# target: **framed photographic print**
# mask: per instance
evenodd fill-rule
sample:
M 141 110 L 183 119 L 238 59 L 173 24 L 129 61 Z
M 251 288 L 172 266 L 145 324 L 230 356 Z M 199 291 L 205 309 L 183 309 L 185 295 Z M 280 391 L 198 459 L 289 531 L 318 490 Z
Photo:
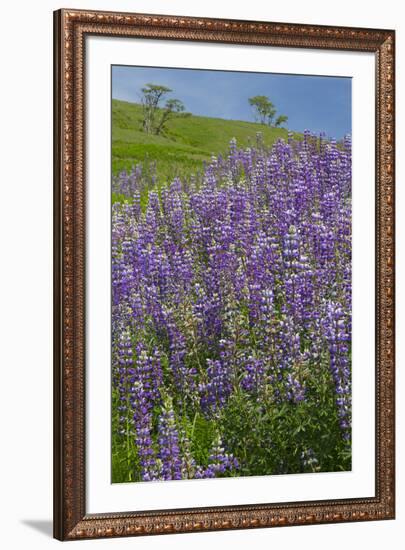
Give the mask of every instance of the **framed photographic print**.
M 394 518 L 394 140 L 394 31 L 260 22 L 70 10 L 55 11 L 54 362 L 54 536 L 62 540 L 295 525 Z

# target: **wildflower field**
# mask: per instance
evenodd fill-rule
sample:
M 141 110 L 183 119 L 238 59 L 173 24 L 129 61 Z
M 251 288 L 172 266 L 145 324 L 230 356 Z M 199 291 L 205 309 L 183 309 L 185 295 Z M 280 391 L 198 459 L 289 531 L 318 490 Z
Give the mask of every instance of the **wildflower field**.
M 232 139 L 228 154 L 212 157 L 196 174 L 157 184 L 153 165 L 141 164 L 112 178 L 112 482 L 168 480 L 351 470 L 351 145 L 349 137 L 339 143 L 306 132 L 302 138 L 279 139 L 270 147 L 258 135 L 256 144 L 242 148 Z

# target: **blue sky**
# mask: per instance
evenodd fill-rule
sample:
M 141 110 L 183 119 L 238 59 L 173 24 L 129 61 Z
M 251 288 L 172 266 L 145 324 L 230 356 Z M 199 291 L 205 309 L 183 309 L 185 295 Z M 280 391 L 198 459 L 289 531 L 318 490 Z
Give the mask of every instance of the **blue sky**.
M 266 95 L 274 103 L 278 114 L 288 115 L 288 129 L 301 132 L 307 129 L 317 133 L 323 131 L 330 137 L 338 139 L 351 132 L 351 78 L 331 77 L 224 71 L 117 66 L 112 66 L 112 98 L 135 102 L 140 101 L 142 87 L 149 83 L 164 85 L 174 90 L 168 97 L 180 99 L 185 105 L 187 111 L 197 115 L 250 121 L 254 121 L 254 114 L 247 98 L 257 95 Z

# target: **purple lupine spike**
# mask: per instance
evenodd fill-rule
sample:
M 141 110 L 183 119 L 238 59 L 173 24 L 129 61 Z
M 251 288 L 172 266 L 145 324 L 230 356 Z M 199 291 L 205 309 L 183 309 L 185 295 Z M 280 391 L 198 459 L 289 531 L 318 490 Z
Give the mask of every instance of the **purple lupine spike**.
M 239 469 L 239 461 L 230 453 L 226 452 L 220 436 L 218 435 L 211 450 L 209 457 L 209 462 L 207 468 L 198 468 L 195 474 L 195 478 L 210 478 L 219 477 L 227 473 L 231 473 Z
M 117 383 L 119 398 L 118 413 L 119 411 L 119 431 L 120 435 L 126 435 L 130 430 L 128 422 L 130 417 L 131 397 L 131 391 L 130 389 L 134 381 L 133 352 L 129 329 L 124 329 L 120 334 L 116 352 L 117 372 Z
M 350 439 L 351 409 L 351 378 L 350 367 L 348 357 L 348 344 L 350 340 L 350 336 L 347 327 L 347 319 L 344 311 L 340 304 L 330 302 L 327 306 L 327 316 L 324 322 L 326 336 L 329 345 L 330 363 L 330 368 L 335 385 L 336 399 L 336 403 L 338 411 L 339 422 L 342 432 L 343 439 L 347 441 Z
M 244 367 L 244 372 L 243 376 L 241 380 L 241 386 L 245 391 L 257 394 L 262 388 L 265 381 L 265 367 L 263 359 L 256 359 L 249 357 Z
M 201 409 L 202 409 L 206 415 L 215 414 L 226 402 L 232 390 L 232 384 L 228 365 L 219 360 L 215 360 L 207 359 L 207 381 L 199 385 L 199 389 Z
M 142 382 L 136 381 L 132 388 L 132 394 L 133 398 L 132 402 L 134 426 L 135 430 L 135 441 L 137 448 L 141 469 L 142 481 L 151 481 L 159 479 L 160 475 L 159 466 L 157 461 L 152 439 L 152 421 L 151 404 L 149 396 L 150 392 L 144 389 Z
M 182 456 L 181 460 L 182 464 L 181 467 L 182 479 L 194 479 L 196 472 L 199 468 L 191 452 L 191 447 L 190 442 L 188 438 L 184 432 L 182 432 L 180 437 L 180 441 L 182 452 Z
M 138 381 L 142 383 L 143 392 L 151 404 L 154 404 L 160 397 L 160 389 L 162 382 L 162 372 L 160 360 L 160 352 L 155 348 L 150 354 L 145 348 L 143 343 L 139 342 L 136 347 L 137 358 L 134 371 L 134 375 Z
M 159 451 L 158 456 L 162 464 L 161 475 L 162 479 L 167 480 L 175 480 L 182 479 L 182 462 L 180 454 L 179 436 L 171 398 L 166 397 L 163 404 L 162 414 L 160 415 L 158 429 L 158 437 Z

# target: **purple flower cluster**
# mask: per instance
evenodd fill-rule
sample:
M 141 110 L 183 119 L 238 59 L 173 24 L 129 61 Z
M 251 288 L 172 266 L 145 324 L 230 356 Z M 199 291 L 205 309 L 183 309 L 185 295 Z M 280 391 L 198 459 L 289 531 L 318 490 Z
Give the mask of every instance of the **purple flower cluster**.
M 219 360 L 215 360 L 207 359 L 207 365 L 206 372 L 207 382 L 203 382 L 199 386 L 200 402 L 201 410 L 209 414 L 221 409 L 232 391 L 232 387 L 229 372 L 229 366 L 223 363 Z
M 213 478 L 220 474 L 224 474 L 227 472 L 237 471 L 239 467 L 238 461 L 232 454 L 225 452 L 220 436 L 218 436 L 211 451 L 209 458 L 209 465 L 205 468 L 198 468 L 195 474 L 195 478 Z
M 170 399 L 167 399 L 163 407 L 162 413 L 159 419 L 158 433 L 159 455 L 161 463 L 161 478 L 165 480 L 171 480 L 182 479 L 182 462 L 179 444 L 179 437 L 175 417 Z
M 238 148 L 234 139 L 227 157 L 213 157 L 202 175 L 184 180 L 177 179 L 157 191 L 138 166 L 129 174 L 123 173 L 113 179 L 113 191 L 128 200 L 114 203 L 112 213 L 112 322 L 113 382 L 117 397 L 118 432 L 134 439 L 144 480 L 232 475 L 239 467 L 237 458 L 226 450 L 227 435 L 219 432 L 206 465 L 196 464 L 192 440 L 185 429 L 198 414 L 220 426 L 221 415 L 234 392 L 255 400 L 266 394 L 277 403 L 305 403 L 310 379 L 315 376 L 321 363 L 327 361 L 334 387 L 336 409 L 343 440 L 350 442 L 351 418 L 351 146 L 349 137 L 340 143 L 312 136 L 307 132 L 301 140 L 278 141 L 269 149 L 259 140 L 256 147 Z M 149 188 L 146 207 L 141 208 L 140 197 Z
M 329 344 L 330 364 L 336 391 L 336 404 L 338 409 L 339 423 L 342 430 L 343 438 L 349 441 L 350 437 L 351 415 L 351 373 L 348 353 L 351 339 L 348 330 L 348 324 L 347 313 L 340 304 L 332 302 L 328 304 L 327 316 L 325 320 L 327 339 Z

